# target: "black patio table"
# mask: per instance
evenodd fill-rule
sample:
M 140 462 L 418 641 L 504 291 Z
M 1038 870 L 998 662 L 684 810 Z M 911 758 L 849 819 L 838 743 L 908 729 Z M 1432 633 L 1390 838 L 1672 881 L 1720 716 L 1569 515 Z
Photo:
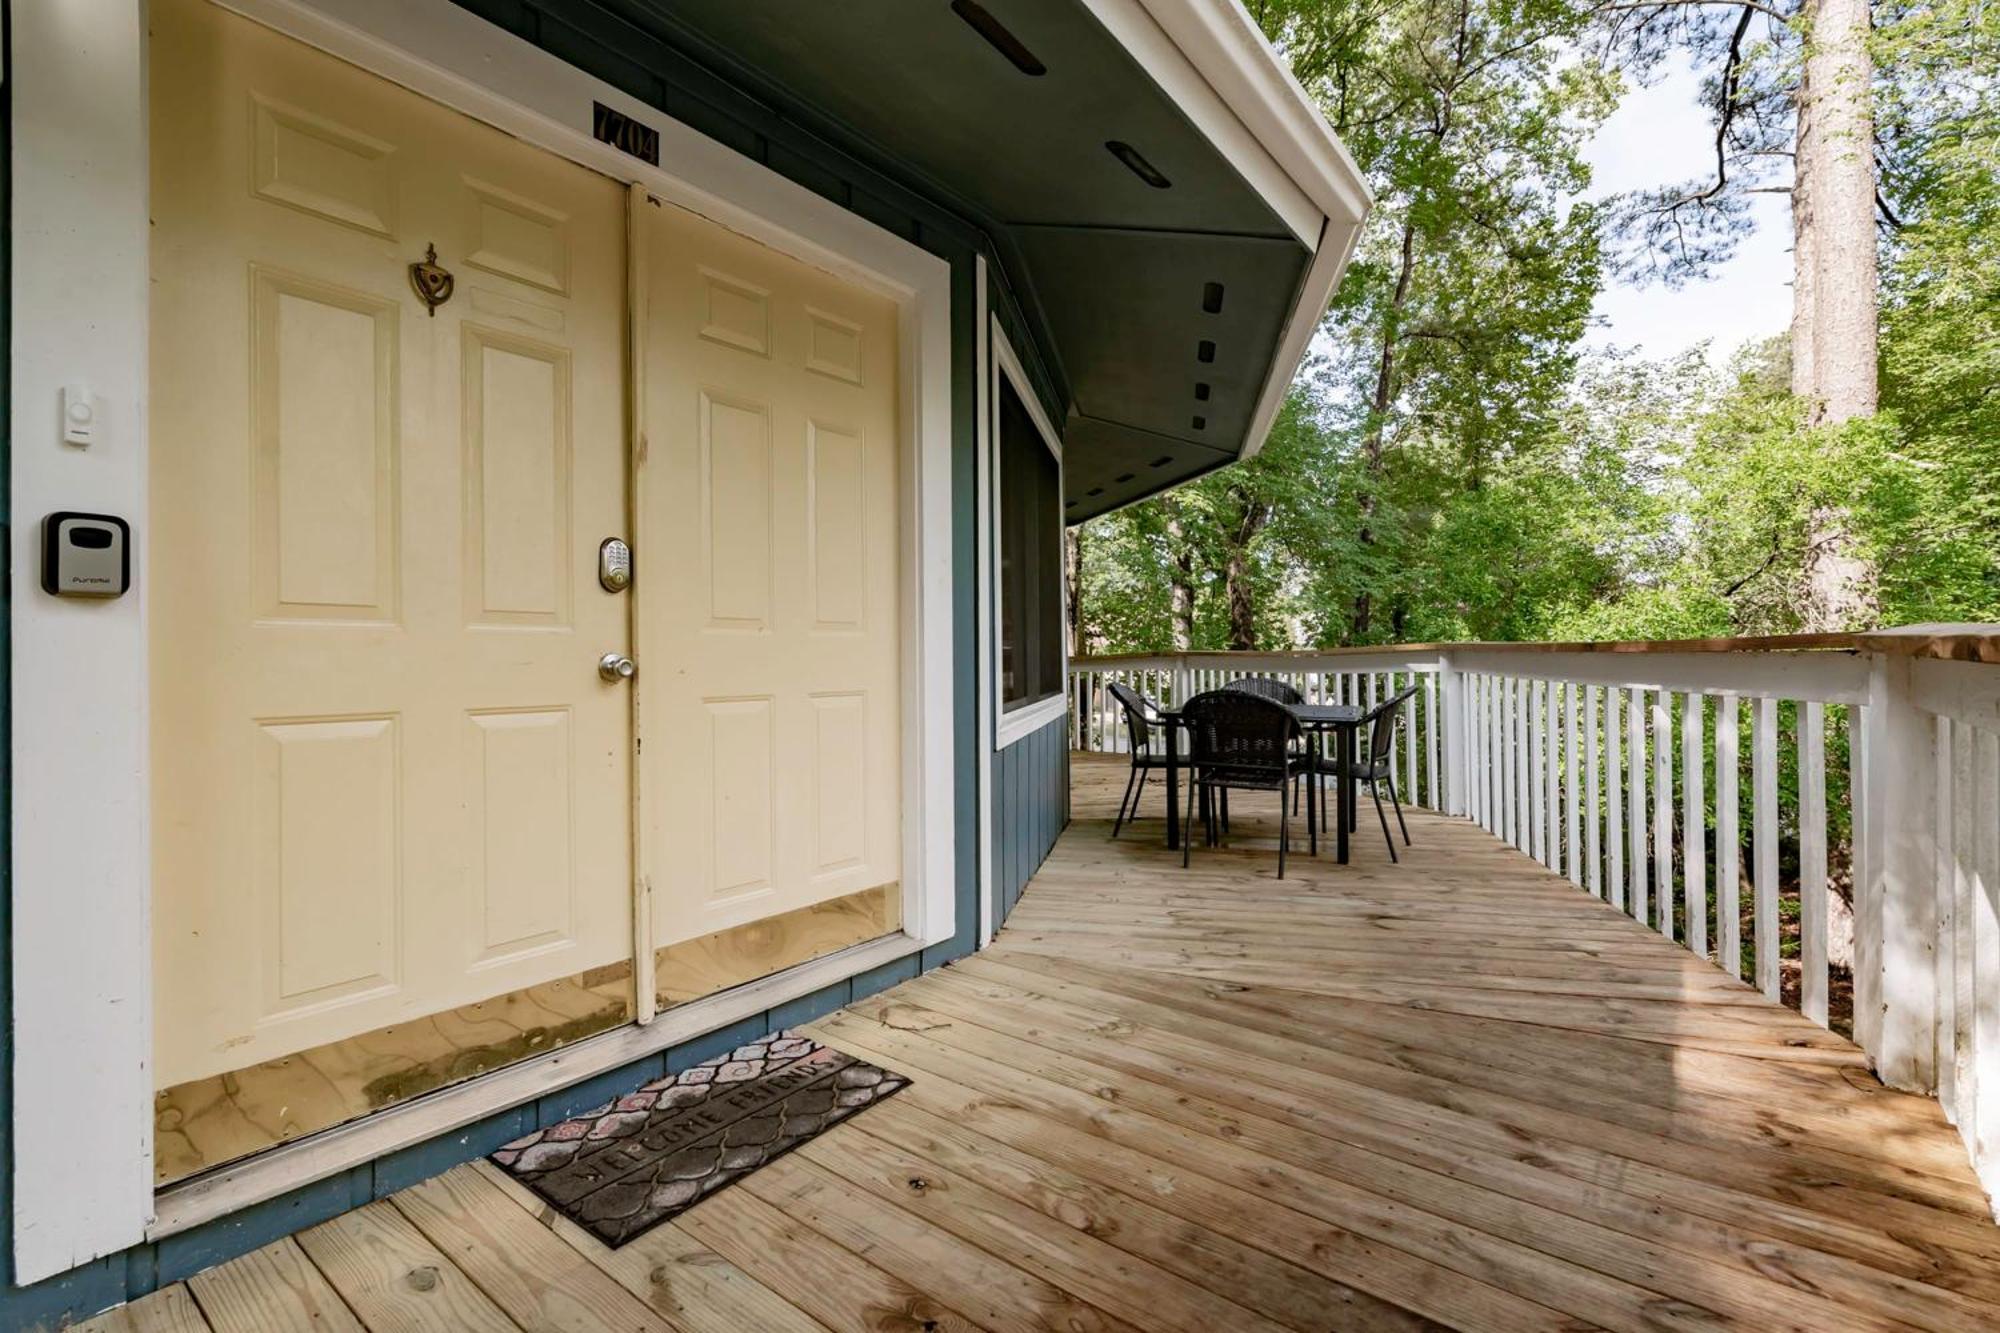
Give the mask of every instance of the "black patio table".
M 1357 731 L 1368 710 L 1357 704 L 1303 704 L 1285 705 L 1298 722 L 1303 733 L 1322 739 L 1332 733 L 1337 742 L 1337 862 L 1346 865 L 1349 860 L 1349 835 L 1354 823 L 1356 791 L 1351 772 L 1355 755 Z M 1179 736 L 1186 723 L 1177 709 L 1162 709 L 1156 715 L 1165 733 L 1167 749 L 1167 846 L 1178 850 L 1181 837 L 1179 787 Z

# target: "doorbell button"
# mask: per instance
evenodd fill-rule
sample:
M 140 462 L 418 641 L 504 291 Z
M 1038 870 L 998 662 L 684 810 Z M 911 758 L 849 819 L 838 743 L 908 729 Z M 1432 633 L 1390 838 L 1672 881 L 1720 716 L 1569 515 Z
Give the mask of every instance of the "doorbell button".
M 65 444 L 85 449 L 95 442 L 98 431 L 98 415 L 96 402 L 85 386 L 74 384 L 65 386 L 61 392 L 62 439 Z

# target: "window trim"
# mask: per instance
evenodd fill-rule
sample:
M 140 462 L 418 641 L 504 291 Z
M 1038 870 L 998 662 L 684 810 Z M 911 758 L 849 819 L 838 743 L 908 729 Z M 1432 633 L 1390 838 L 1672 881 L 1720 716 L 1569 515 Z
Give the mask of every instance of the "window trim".
M 1068 704 L 1068 662 L 1066 638 L 1059 639 L 1060 654 L 1059 687 L 1054 693 L 1009 709 L 1004 700 L 1000 653 L 1002 605 L 999 584 L 1001 557 L 1002 474 L 1000 417 L 1003 385 L 1014 391 L 1056 464 L 1059 500 L 1063 490 L 1063 439 L 1045 409 L 1018 354 L 996 315 L 989 317 L 989 336 L 992 352 L 985 418 L 987 438 L 985 452 L 986 471 L 991 480 L 989 504 L 981 511 L 987 533 L 986 580 L 992 591 L 987 619 L 991 652 L 987 665 L 994 732 L 993 750 L 1004 750 L 1067 713 Z M 1067 625 L 1067 579 L 1058 577 L 1059 624 Z M 1059 532 L 1067 530 L 1058 510 Z

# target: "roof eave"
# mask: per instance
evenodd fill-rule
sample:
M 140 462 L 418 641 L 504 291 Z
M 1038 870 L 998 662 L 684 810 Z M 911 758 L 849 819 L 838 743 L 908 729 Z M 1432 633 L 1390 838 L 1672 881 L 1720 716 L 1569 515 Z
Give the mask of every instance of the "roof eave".
M 1085 0 L 1094 13 L 1188 114 L 1192 122 L 1227 152 L 1240 130 L 1258 149 L 1245 177 L 1314 252 L 1237 457 L 1250 458 L 1262 447 L 1350 257 L 1374 198 L 1354 161 L 1264 34 L 1235 0 Z M 1300 196 L 1311 205 L 1319 224 L 1312 235 L 1295 205 Z M 1261 166 L 1266 161 L 1282 175 L 1281 185 Z M 1225 123 L 1215 115 L 1218 103 L 1230 119 Z

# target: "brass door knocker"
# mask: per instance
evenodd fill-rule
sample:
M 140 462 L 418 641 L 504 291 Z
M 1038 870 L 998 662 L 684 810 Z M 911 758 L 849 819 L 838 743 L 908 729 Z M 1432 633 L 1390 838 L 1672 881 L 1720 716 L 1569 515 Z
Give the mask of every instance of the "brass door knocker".
M 434 318 L 437 307 L 447 302 L 452 296 L 455 284 L 454 276 L 436 262 L 437 256 L 434 244 L 428 245 L 425 259 L 411 264 L 409 270 L 411 284 L 417 295 L 424 303 L 430 316 Z

